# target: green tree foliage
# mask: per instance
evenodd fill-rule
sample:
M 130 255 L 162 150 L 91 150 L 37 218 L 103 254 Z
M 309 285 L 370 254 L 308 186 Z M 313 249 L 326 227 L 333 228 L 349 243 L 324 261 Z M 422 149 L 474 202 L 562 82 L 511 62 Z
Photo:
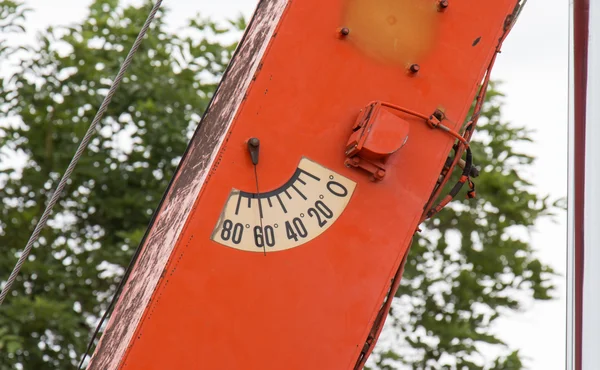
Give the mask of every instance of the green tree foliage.
M 422 227 L 423 232 L 415 237 L 408 259 L 387 330 L 398 333 L 392 345 L 388 343 L 373 360 L 376 369 L 438 369 L 444 366 L 461 369 L 519 370 L 523 368 L 518 351 L 511 352 L 492 331 L 492 325 L 504 312 L 520 310 L 522 301 L 527 299 L 548 300 L 551 296 L 553 270 L 536 259 L 535 252 L 527 241 L 528 233 L 540 217 L 549 216 L 552 208 L 547 199 L 536 194 L 532 185 L 518 173 L 533 165 L 535 158 L 520 152 L 516 149 L 531 141 L 530 134 L 526 129 L 503 121 L 501 116 L 502 96 L 496 85 L 491 83 L 472 147 L 475 165 L 482 170 L 477 180 L 477 199 L 465 200 L 466 189 L 446 208 Z M 508 354 L 495 359 L 485 359 L 479 354 L 483 344 L 506 350 Z
M 8 44 L 7 40 L 11 35 L 24 31 L 23 25 L 25 18 L 25 8 L 19 3 L 12 1 L 4 0 L 0 0 L 0 61 L 4 60 L 15 53 L 15 49 Z M 22 338 L 15 333 L 14 327 L 10 323 L 4 323 L 0 310 L 0 353 L 13 353 L 22 347 Z M 3 94 L 7 94 L 4 90 L 0 90 L 0 119 L 5 111 L 5 107 L 1 104 L 4 99 Z M 5 84 L 4 78 L 0 77 L 0 86 Z M 0 129 L 0 140 L 2 140 L 4 132 Z M 3 146 L 0 146 L 0 155 L 2 155 Z M 2 168 L 2 162 L 0 159 L 0 171 Z M 2 185 L 2 179 L 0 176 L 0 188 Z
M 200 18 L 191 21 L 188 27 L 170 33 L 164 25 L 164 10 L 158 16 L 137 54 L 96 135 L 71 180 L 69 186 L 24 268 L 7 301 L 0 309 L 0 369 L 13 369 L 18 363 L 26 369 L 67 369 L 76 361 L 86 346 L 91 328 L 103 310 L 134 250 L 137 246 L 189 140 L 234 50 L 235 42 L 219 42 L 224 36 L 237 41 L 243 21 L 224 27 Z M 3 82 L 0 98 L 0 145 L 4 170 L 0 188 L 0 277 L 8 276 L 35 223 L 94 115 L 149 12 L 150 2 L 139 8 L 122 6 L 118 0 L 105 0 L 92 2 L 87 19 L 73 26 L 48 30 L 39 35 L 39 42 L 20 60 L 1 60 L 18 67 L 11 79 Z M 10 3 L 1 10 L 19 14 L 16 4 Z M 14 163 L 14 153 L 26 163 Z
M 165 28 L 163 11 L 158 16 L 80 165 L 5 305 L 0 307 L 0 369 L 66 369 L 76 362 L 85 347 L 93 324 L 103 312 L 175 169 L 179 159 L 226 66 L 235 45 L 225 40 L 239 38 L 238 30 L 246 25 L 241 19 L 224 28 L 202 18 L 191 21 L 187 28 L 172 33 Z M 437 368 L 450 356 L 458 365 L 475 369 L 479 342 L 502 347 L 501 341 L 490 333 L 490 326 L 504 310 L 519 309 L 515 293 L 548 300 L 550 269 L 538 262 L 530 246 L 512 233 L 530 228 L 537 218 L 548 212 L 546 203 L 516 171 L 532 164 L 532 158 L 515 151 L 514 146 L 529 139 L 526 131 L 500 121 L 500 94 L 491 90 L 478 136 L 485 140 L 474 145 L 475 157 L 484 174 L 478 179 L 478 200 L 456 203 L 429 222 L 413 246 L 390 326 L 401 340 L 395 347 L 374 357 L 379 369 L 394 369 L 403 364 L 413 369 Z M 90 7 L 87 19 L 73 26 L 46 30 L 22 58 L 9 60 L 8 49 L 3 49 L 2 26 L 18 27 L 23 7 L 13 2 L 0 0 L 0 48 L 0 64 L 12 63 L 17 72 L 0 86 L 0 217 L 0 278 L 8 276 L 51 192 L 62 174 L 148 13 L 149 2 L 140 8 L 122 6 L 118 0 L 95 0 Z M 517 351 L 490 364 L 492 369 L 520 369 L 522 365 Z M 24 164 L 13 161 L 22 157 Z

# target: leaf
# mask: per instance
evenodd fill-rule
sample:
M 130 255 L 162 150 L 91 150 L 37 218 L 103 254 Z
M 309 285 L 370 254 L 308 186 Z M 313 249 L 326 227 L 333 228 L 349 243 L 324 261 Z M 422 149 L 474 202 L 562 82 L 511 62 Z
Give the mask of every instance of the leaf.
M 194 118 L 202 115 L 227 64 L 235 43 L 219 41 L 240 32 L 228 23 L 221 25 L 206 20 L 186 30 L 198 36 L 187 40 L 168 30 L 164 23 L 165 9 L 159 15 L 141 46 L 114 99 L 56 208 L 14 287 L 8 303 L 0 307 L 0 328 L 7 331 L 0 335 L 0 369 L 71 369 L 87 345 L 92 322 L 102 313 L 133 252 L 143 236 L 153 211 L 157 206 L 188 143 L 187 133 L 199 123 Z M 18 173 L 12 167 L 0 171 L 0 244 L 7 247 L 0 249 L 0 276 L 7 276 L 13 267 L 18 252 L 24 245 L 55 186 L 70 160 L 102 100 L 106 87 L 116 74 L 150 9 L 150 1 L 136 7 L 117 0 L 94 0 L 86 19 L 67 27 L 56 26 L 42 31 L 35 46 L 21 45 L 17 70 L 0 85 L 0 115 L 13 117 L 20 124 L 1 127 L 0 136 L 1 153 L 20 153 L 28 164 Z M 1 27 L 11 13 L 17 25 L 21 8 L 13 2 L 0 1 Z M 131 136 L 131 145 L 123 148 L 115 144 L 115 138 Z M 0 60 L 12 51 L 2 45 L 4 33 L 0 29 Z M 71 51 L 68 55 L 58 51 L 57 44 Z M 203 71 L 193 66 L 210 65 Z

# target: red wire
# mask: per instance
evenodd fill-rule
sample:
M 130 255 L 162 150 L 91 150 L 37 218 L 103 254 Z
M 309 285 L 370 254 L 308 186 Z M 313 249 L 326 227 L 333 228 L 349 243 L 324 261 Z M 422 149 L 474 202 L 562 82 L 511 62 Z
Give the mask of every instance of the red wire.
M 478 95 L 471 120 L 467 125 L 467 128 L 463 138 L 467 143 L 467 145 L 461 140 L 458 146 L 452 163 L 442 180 L 428 202 L 425 208 L 419 223 L 423 222 L 427 219 L 432 217 L 440 211 L 452 200 L 443 199 L 441 206 L 435 207 L 435 212 L 428 216 L 429 211 L 433 208 L 433 203 L 439 196 L 441 192 L 447 183 L 451 175 L 453 170 L 459 161 L 470 140 L 477 125 L 485 98 L 491 75 L 491 71 L 494 65 L 501 43 L 504 38 L 501 38 L 500 42 L 487 68 L 485 77 Z
M 430 122 L 430 117 L 403 107 L 392 104 L 386 102 L 382 102 L 381 105 L 387 107 L 394 109 L 413 116 L 423 119 L 427 122 Z M 463 143 L 463 145 L 469 146 L 468 142 L 462 135 L 446 126 L 440 124 L 435 128 L 440 128 L 444 131 L 447 132 L 455 138 Z
M 381 333 L 385 319 L 389 313 L 392 302 L 399 287 L 401 281 L 401 277 L 404 270 L 404 267 L 410 247 L 406 252 L 394 277 L 384 306 L 380 310 L 377 316 L 374 326 L 369 334 L 369 339 L 372 340 L 366 352 L 354 369 L 357 370 L 362 370 L 373 351 L 376 343 Z
M 386 102 L 382 102 L 381 105 L 384 106 L 412 115 L 423 119 L 427 121 L 429 121 L 429 117 L 420 113 L 392 104 Z
M 462 135 L 441 125 L 446 131 L 459 140 L 454 159 L 450 167 L 445 173 L 441 182 L 425 208 L 422 218 L 419 223 L 423 222 L 427 218 L 427 214 L 432 207 L 432 203 L 436 200 L 442 190 L 449 179 L 452 172 L 462 156 L 463 151 L 469 146 L 469 143 L 477 124 L 485 98 L 491 75 L 491 71 L 501 47 L 502 43 L 508 34 L 509 28 L 507 28 L 501 37 L 486 71 L 486 74 L 477 98 L 472 117 L 466 127 L 464 135 Z M 406 253 L 394 277 L 385 303 L 379 312 L 373 327 L 369 334 L 370 342 L 366 352 L 361 354 L 363 356 L 357 364 L 355 369 L 362 369 L 373 350 L 376 342 L 383 328 L 383 323 L 389 312 L 392 302 L 400 283 L 409 248 Z M 423 119 L 429 122 L 429 117 L 402 107 L 387 103 L 382 103 L 382 105 Z M 431 217 L 441 210 L 453 197 L 446 197 L 438 206 Z

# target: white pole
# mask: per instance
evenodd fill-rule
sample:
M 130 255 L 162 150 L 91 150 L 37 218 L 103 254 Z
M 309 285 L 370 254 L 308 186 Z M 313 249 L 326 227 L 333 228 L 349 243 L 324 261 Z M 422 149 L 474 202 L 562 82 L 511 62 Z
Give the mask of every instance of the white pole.
M 600 4 L 596 1 L 590 1 L 589 24 L 588 69 L 586 115 L 585 179 L 584 216 L 584 234 L 583 287 L 582 358 L 583 370 L 595 370 L 600 369 Z
M 600 370 L 600 5 L 598 1 L 582 0 L 573 0 L 570 9 L 570 34 L 569 139 L 568 243 L 567 262 L 567 370 Z
M 574 117 L 574 92 L 575 88 L 574 83 L 574 7 L 573 1 L 569 1 L 569 73 L 568 132 L 568 156 L 569 160 L 568 169 L 568 200 L 567 207 L 568 211 L 567 230 L 567 258 L 566 289 L 567 293 L 566 314 L 566 370 L 575 370 L 575 297 L 575 249 L 574 226 L 574 157 L 574 130 L 575 126 Z

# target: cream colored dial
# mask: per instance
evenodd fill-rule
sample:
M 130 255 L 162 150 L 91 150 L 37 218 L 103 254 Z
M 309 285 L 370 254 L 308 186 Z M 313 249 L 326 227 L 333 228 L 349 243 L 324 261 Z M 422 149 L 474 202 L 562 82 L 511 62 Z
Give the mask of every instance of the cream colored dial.
M 299 246 L 319 236 L 335 223 L 348 204 L 355 189 L 356 183 L 304 157 L 291 179 L 278 189 L 260 194 L 244 192 L 237 189 L 232 190 L 211 236 L 212 241 L 241 250 L 253 252 L 272 252 L 285 250 Z

